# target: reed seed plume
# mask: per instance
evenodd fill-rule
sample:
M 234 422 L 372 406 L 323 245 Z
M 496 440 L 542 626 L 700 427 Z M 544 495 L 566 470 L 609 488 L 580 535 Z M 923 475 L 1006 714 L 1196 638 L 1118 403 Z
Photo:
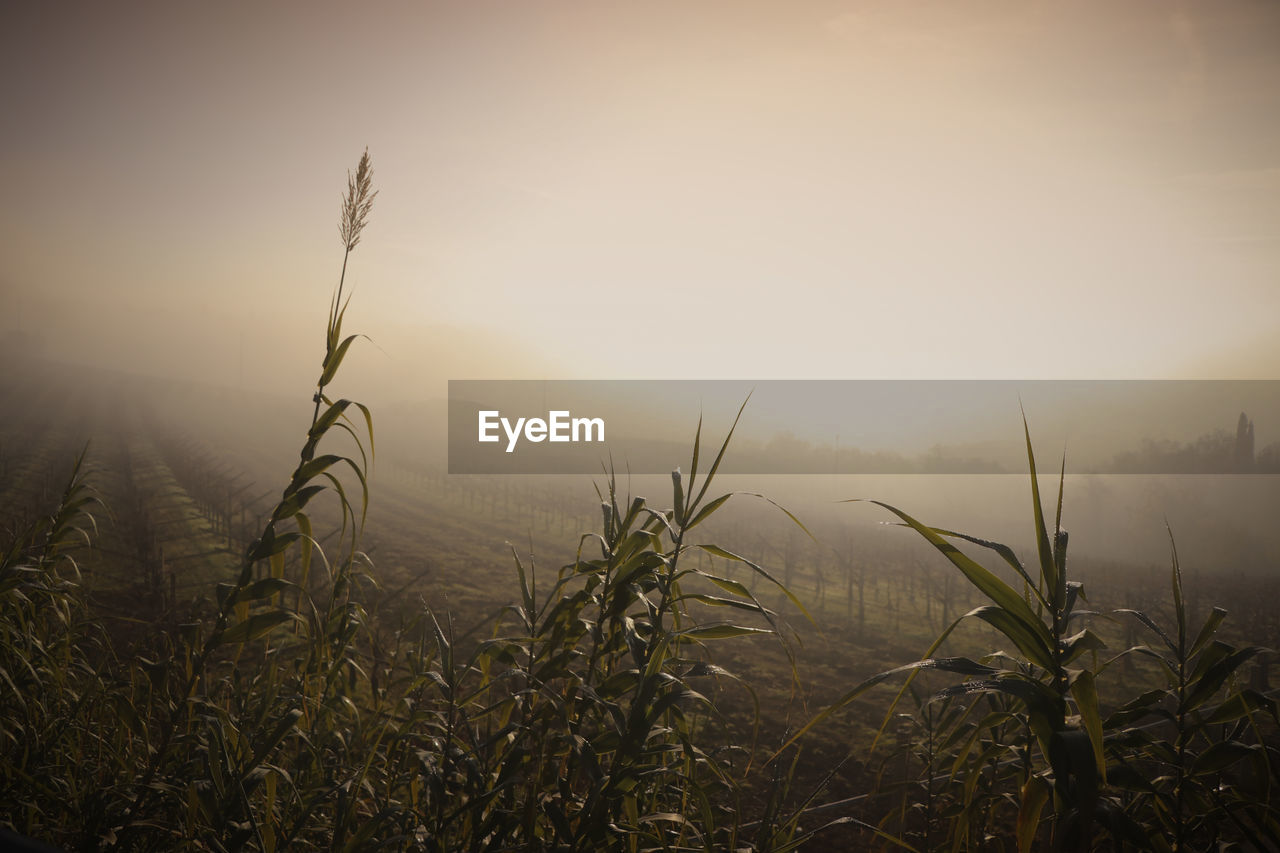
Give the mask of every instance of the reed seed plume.
M 321 403 L 330 403 L 324 395 L 324 388 L 333 377 L 355 335 L 341 340 L 341 331 L 345 308 L 343 297 L 345 278 L 350 253 L 358 243 L 378 191 L 372 191 L 372 168 L 367 146 L 360 159 L 354 176 L 348 171 L 348 189 L 341 207 L 340 232 L 344 245 L 344 255 L 339 282 L 332 299 L 326 328 L 325 357 L 314 397 L 313 427 L 319 418 Z M 304 458 L 309 458 L 315 446 L 310 443 L 304 451 Z
M 358 244 L 374 199 L 377 195 L 377 191 L 372 191 L 372 169 L 367 147 L 359 162 L 355 175 L 348 174 L 348 190 L 343 200 L 340 225 L 340 233 L 346 252 L 353 250 Z
M 335 341 L 342 311 L 342 295 L 345 282 L 345 274 L 350 253 L 359 242 L 377 192 L 372 190 L 372 168 L 367 146 L 360 159 L 354 177 L 348 171 L 348 189 L 342 203 L 339 230 L 344 246 L 343 264 L 339 282 L 331 307 L 327 337 L 327 347 L 331 350 Z

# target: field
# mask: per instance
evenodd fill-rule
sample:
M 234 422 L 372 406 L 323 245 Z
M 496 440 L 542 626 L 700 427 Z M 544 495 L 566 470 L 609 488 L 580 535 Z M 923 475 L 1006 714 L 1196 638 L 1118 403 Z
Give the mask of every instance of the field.
M 22 592 L 11 570 L 47 546 L 23 532 L 64 505 L 68 470 L 86 443 L 83 483 L 95 497 L 85 543 L 59 545 L 48 571 L 72 585 L 43 589 L 65 613 L 36 658 L 57 646 L 101 695 L 91 697 L 72 671 L 14 670 L 11 647 L 4 677 L 15 687 L 6 711 L 6 824 L 24 833 L 86 850 L 113 839 L 123 847 L 362 846 L 372 841 L 443 849 L 592 849 L 590 790 L 541 777 L 524 752 L 487 745 L 498 736 L 517 742 L 512 714 L 534 714 L 503 667 L 528 679 L 539 639 L 563 644 L 571 622 L 590 636 L 604 618 L 576 617 L 541 636 L 537 621 L 599 552 L 600 500 L 586 479 L 450 477 L 390 431 L 369 471 L 367 516 L 356 551 L 350 533 L 361 508 L 352 476 L 343 478 L 348 499 L 309 507 L 315 542 L 335 560 L 328 582 L 309 573 L 299 548 L 266 556 L 241 587 L 268 584 L 233 615 L 225 597 L 289 481 L 288 403 L 173 390 L 139 378 L 29 362 L 6 381 L 0 453 L 6 533 L 19 547 L 3 592 Z M 1089 598 L 1070 634 L 1090 638 L 1062 690 L 1075 715 L 1058 726 L 1088 732 L 1087 694 L 1073 692 L 1081 671 L 1096 675 L 1095 721 L 1105 733 L 1107 782 L 1085 834 L 1077 790 L 1054 789 L 1054 755 L 1035 755 L 1024 693 L 993 687 L 1016 671 L 1027 684 L 1036 670 L 1018 662 L 1017 633 L 995 618 L 960 618 L 992 596 L 919 534 L 882 524 L 894 517 L 874 507 L 846 505 L 792 518 L 766 501 L 742 494 L 699 525 L 698 540 L 716 547 L 689 551 L 681 567 L 715 577 L 668 614 L 688 646 L 669 655 L 670 672 L 655 690 L 685 691 L 638 752 L 643 781 L 668 766 L 705 801 L 665 779 L 651 791 L 648 815 L 629 786 L 604 822 L 635 827 L 622 849 L 747 846 L 759 849 L 942 849 L 1040 849 L 1196 849 L 1211 833 L 1250 849 L 1273 849 L 1273 715 L 1264 647 L 1276 644 L 1275 579 L 1266 575 L 1188 574 L 1180 617 L 1167 565 L 1138 566 L 1079 556 L 1069 569 Z M 652 653 L 635 648 L 658 636 L 634 627 L 654 606 L 635 586 L 612 614 L 625 638 L 595 637 L 602 690 Z M 590 707 L 560 718 L 573 690 L 524 723 L 531 739 L 572 767 L 573 746 L 555 746 L 559 726 L 598 742 L 597 763 L 611 750 Z M 321 688 L 289 680 L 315 636 L 301 629 L 304 598 L 321 613 L 328 595 L 329 621 L 315 624 L 336 663 Z M 1199 647 L 1200 667 L 1166 670 L 1154 659 L 1159 627 L 1182 619 Z M 1166 686 L 1168 672 L 1192 681 L 1213 671 L 1217 685 L 1197 702 L 1196 725 L 1160 710 L 1187 694 Z M 450 710 L 444 722 L 396 712 L 421 693 L 424 668 Z M 909 692 L 894 698 L 907 674 L 874 689 L 846 694 L 875 674 L 929 656 Z M 1137 840 L 1141 827 L 1182 821 L 1189 847 Z M 260 416 L 211 429 L 199 410 L 249 404 Z M 353 762 L 349 779 L 315 761 L 317 730 L 343 741 L 323 754 Z M 1210 644 L 1194 633 L 1218 605 L 1230 612 Z M 235 730 L 212 756 L 198 719 Z M 382 779 L 357 757 L 400 758 L 402 766 Z M 184 711 L 184 687 L 218 711 L 202 716 Z M 225 648 L 207 645 L 211 632 L 251 625 Z M 48 613 L 36 607 L 8 632 L 36 630 Z M 602 692 L 589 698 L 620 713 L 640 680 L 610 702 Z M 1194 818 L 1184 800 L 1233 818 L 1226 823 Z M 1163 762 L 1170 767 L 1153 785 L 1128 778 Z M 660 495 L 664 484 L 637 477 L 634 490 Z M 70 745 L 97 757 L 73 770 Z M 359 622 L 332 645 L 343 612 Z M 74 721 L 59 728 L 41 695 Z M 451 746 L 465 720 L 475 740 Z M 1020 580 L 1007 565 L 998 575 L 1014 589 Z M 455 769 L 439 762 L 463 746 Z M 192 658 L 209 670 L 199 685 Z M 930 645 L 960 622 L 943 647 Z M 238 773 L 241 791 L 223 790 Z M 57 561 L 73 555 L 77 573 Z
M 698 421 L 687 460 L 673 460 L 669 480 L 628 476 L 613 467 L 596 479 L 463 477 L 442 472 L 432 417 L 392 410 L 386 424 L 361 403 L 332 394 L 346 354 L 359 336 L 344 332 L 346 269 L 376 195 L 367 151 L 349 182 L 342 209 L 343 272 L 329 307 L 323 359 L 311 400 L 291 401 L 13 356 L 0 388 L 0 509 L 5 538 L 0 570 L 0 840 L 78 849 L 543 851 L 756 850 L 1280 850 L 1275 796 L 1280 719 L 1267 671 L 1276 636 L 1274 546 L 1263 526 L 1274 510 L 1271 478 L 1244 478 L 1180 492 L 1085 482 L 1086 503 L 1066 502 L 1067 477 L 1038 476 L 1032 432 L 1024 417 L 1030 510 L 1012 511 L 1008 480 L 917 480 L 893 499 L 942 513 L 957 503 L 1001 532 L 955 530 L 919 520 L 917 509 L 877 500 L 840 504 L 814 479 L 731 482 L 717 476 L 747 404 L 721 436 Z M 1200 565 L 1183 568 L 1171 529 L 1168 563 L 1133 566 L 1087 547 L 1103 520 L 1131 539 L 1135 501 L 1196 510 L 1182 551 Z M 1071 548 L 1063 506 L 1087 539 Z

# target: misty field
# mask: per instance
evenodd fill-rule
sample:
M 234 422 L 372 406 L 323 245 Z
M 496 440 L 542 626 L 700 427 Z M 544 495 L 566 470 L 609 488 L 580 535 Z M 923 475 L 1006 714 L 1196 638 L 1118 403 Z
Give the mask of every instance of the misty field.
M 355 338 L 343 328 L 347 296 L 340 282 L 331 300 L 321 372 L 312 396 L 291 402 L 25 361 L 0 384 L 0 545 L 0 828 L 68 849 L 197 850 L 1135 850 L 1280 850 L 1278 716 L 1268 672 L 1280 582 L 1271 572 L 1181 566 L 1175 529 L 1145 563 L 1103 558 L 1066 534 L 1071 506 L 1028 432 L 1014 543 L 997 544 L 986 531 L 933 528 L 911 505 L 840 504 L 809 513 L 777 495 L 736 493 L 716 473 L 734 438 L 692 425 L 688 458 L 673 459 L 670 479 L 451 477 L 417 453 L 409 430 L 379 432 L 380 414 L 329 391 Z M 344 276 L 374 198 L 367 158 L 351 178 L 341 224 Z

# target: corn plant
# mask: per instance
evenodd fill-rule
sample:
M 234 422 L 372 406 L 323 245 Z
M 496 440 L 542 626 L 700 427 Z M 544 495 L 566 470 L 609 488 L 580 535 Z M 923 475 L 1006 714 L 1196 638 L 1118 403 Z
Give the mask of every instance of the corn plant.
M 1152 634 L 1154 643 L 1131 647 L 1125 654 L 1139 654 L 1155 661 L 1165 684 L 1138 696 L 1114 711 L 1104 723 L 1114 764 L 1112 782 L 1130 792 L 1129 808 L 1150 816 L 1151 848 L 1162 851 L 1188 851 L 1216 847 L 1224 828 L 1260 849 L 1280 848 L 1280 815 L 1269 804 L 1276 756 L 1260 732 L 1260 714 L 1277 723 L 1276 702 L 1264 694 L 1232 683 L 1241 667 L 1264 649 L 1254 646 L 1237 647 L 1218 638 L 1227 611 L 1215 606 L 1192 636 L 1176 546 L 1171 542 L 1171 586 L 1176 629 L 1169 633 L 1144 612 L 1126 608 L 1115 612 L 1134 618 Z
M 19 805 L 0 812 L 6 825 L 82 849 L 368 849 L 489 850 L 794 849 L 816 832 L 799 826 L 800 809 L 787 809 L 787 784 L 774 785 L 768 821 L 742 821 L 742 784 L 756 759 L 754 746 L 735 742 L 716 702 L 721 692 L 756 703 L 754 691 L 714 663 L 708 650 L 721 641 L 781 632 L 782 622 L 744 583 L 701 567 L 692 551 L 743 565 L 804 612 L 798 600 L 761 566 L 722 547 L 694 540 L 700 525 L 732 497 L 709 493 L 730 439 L 702 474 L 700 423 L 688 478 L 676 469 L 668 508 L 622 497 L 612 475 L 601 493 L 602 531 L 581 538 L 576 560 L 542 581 L 531 560 L 515 560 L 521 600 L 507 608 L 487 636 L 455 632 L 451 621 L 428 610 L 391 633 L 373 623 L 367 604 L 376 588 L 358 544 L 368 502 L 367 468 L 373 452 L 372 417 L 366 408 L 327 391 L 356 336 L 343 334 L 345 273 L 376 196 L 367 151 L 349 180 L 341 211 L 342 273 L 330 304 L 311 420 L 293 475 L 233 577 L 217 586 L 211 603 L 119 650 L 93 620 L 77 624 L 73 642 L 33 646 L 32 619 L 69 624 L 84 605 L 52 571 L 87 504 L 75 476 L 34 564 L 18 563 L 41 532 L 6 558 L 0 577 L 5 613 L 5 678 L 21 688 L 4 719 L 36 721 L 26 671 L 52 696 L 41 708 L 72 708 L 53 729 L 70 733 L 53 739 L 6 723 L 6 748 L 17 754 L 1 780 Z M 324 494 L 334 495 L 340 518 L 337 545 L 322 550 L 313 531 L 311 505 Z M 336 433 L 354 440 L 355 453 L 332 452 L 326 440 Z M 38 591 L 57 605 L 42 609 L 31 604 Z
M 362 415 L 372 453 L 372 418 L 366 406 L 345 399 L 331 400 L 326 393 L 356 335 L 342 336 L 344 282 L 349 256 L 360 240 L 373 200 L 371 163 L 366 150 L 343 198 L 339 230 L 344 250 L 342 274 L 330 305 L 323 358 L 314 396 L 314 411 L 297 467 L 259 536 L 245 551 L 237 578 L 218 586 L 216 612 L 207 628 L 196 621 L 168 640 L 164 661 L 154 662 L 153 691 L 140 706 L 160 713 L 138 725 L 142 736 L 152 741 L 144 770 L 106 834 L 128 845 L 164 844 L 176 834 L 215 848 L 235 849 L 250 843 L 268 851 L 303 837 L 311 818 L 324 812 L 327 831 L 339 842 L 359 821 L 349 787 L 361 785 L 359 762 L 344 779 L 329 779 L 332 766 L 350 767 L 351 749 L 367 736 L 348 689 L 357 634 L 365 627 L 365 613 L 351 592 L 361 576 L 358 544 L 368 502 L 365 446 L 346 413 L 354 406 Z M 341 517 L 339 542 L 330 561 L 313 538 L 308 504 L 326 490 L 336 494 Z M 322 440 L 336 430 L 353 438 L 359 457 L 318 451 Z M 341 467 L 352 472 L 361 491 L 354 501 L 336 472 Z M 317 558 L 329 572 L 323 582 L 315 584 L 310 572 Z M 289 555 L 295 556 L 296 577 L 284 576 Z
M 742 833 L 736 804 L 741 776 L 751 761 L 751 750 L 732 745 L 725 735 L 711 688 L 725 681 L 755 701 L 754 692 L 712 661 L 708 646 L 721 641 L 780 631 L 778 617 L 741 582 L 695 566 L 689 555 L 695 549 L 741 564 L 804 609 L 763 567 L 714 544 L 692 542 L 692 533 L 732 496 L 707 497 L 728 443 L 728 437 L 706 474 L 699 480 L 700 424 L 687 481 L 679 469 L 672 474 L 672 506 L 658 510 L 642 497 L 623 499 L 612 475 L 601 493 L 602 531 L 581 538 L 576 560 L 542 581 L 532 561 L 515 558 L 521 600 L 509 607 L 497 636 L 479 643 L 462 659 L 452 635 L 434 615 L 428 621 L 433 666 L 417 671 L 410 689 L 416 711 L 404 718 L 392 741 L 411 782 L 405 834 L 432 850 L 494 850 L 791 849 L 806 835 L 794 825 L 770 828 L 760 848 Z M 706 620 L 719 609 L 743 614 L 747 620 Z M 416 751 L 401 745 L 416 740 Z
M 97 671 L 88 660 L 103 637 L 96 631 L 84 631 L 81 622 L 83 600 L 75 551 L 88 542 L 96 524 L 92 511 L 99 503 L 87 480 L 86 449 L 76 458 L 55 507 L 18 534 L 0 558 L 0 721 L 0 802 L 11 803 L 7 818 L 21 813 L 31 824 L 44 824 L 50 803 L 79 793 L 64 761 L 84 745 L 82 721 L 105 691 Z
M 896 747 L 883 763 L 877 788 L 881 794 L 897 793 L 899 801 L 897 809 L 898 836 L 922 850 L 936 850 L 943 836 L 943 813 L 954 810 L 958 786 L 945 770 L 955 757 L 955 750 L 972 728 L 964 724 L 969 709 L 953 696 L 934 703 L 913 688 L 909 691 L 917 711 L 897 715 Z
M 1061 477 L 1053 536 L 1050 540 L 1042 506 L 1029 431 L 1025 430 L 1031 481 L 1034 530 L 1039 560 L 1037 573 L 1033 578 L 1010 547 L 953 531 L 927 526 L 902 510 L 875 500 L 937 549 L 990 603 L 972 610 L 949 625 L 928 649 L 925 659 L 884 672 L 862 682 L 813 719 L 800 735 L 870 688 L 901 672 L 909 674 L 908 684 L 920 670 L 931 669 L 967 676 L 971 679 L 942 691 L 941 696 L 1005 695 L 1017 701 L 1027 738 L 1022 748 L 1025 761 L 1033 748 L 1038 749 L 1042 770 L 1028 775 L 1022 789 L 1018 831 L 1029 840 L 1028 827 L 1035 827 L 1047 795 L 1054 797 L 1052 847 L 1064 851 L 1088 849 L 1095 821 L 1108 815 L 1097 793 L 1105 777 L 1101 715 L 1092 671 L 1072 666 L 1084 653 L 1104 646 L 1090 629 L 1069 633 L 1083 586 L 1068 579 L 1066 564 L 1067 533 L 1061 528 L 1062 482 Z M 958 625 L 971 618 L 988 623 L 1010 643 L 1014 652 L 988 656 L 985 661 L 932 657 Z M 1023 583 L 1020 593 L 991 571 L 962 552 L 952 542 L 955 538 L 992 550 L 1003 559 Z
M 1036 570 L 1030 573 L 1010 547 L 965 534 L 926 525 L 899 509 L 876 501 L 936 548 L 988 600 L 947 627 L 919 661 L 882 672 L 856 686 L 809 722 L 797 738 L 872 687 L 900 674 L 908 676 L 895 707 L 918 673 L 931 669 L 967 678 L 942 689 L 922 706 L 920 727 L 926 734 L 923 839 L 933 845 L 936 822 L 931 771 L 939 757 L 935 729 L 942 720 L 950 767 L 944 777 L 958 796 L 946 840 L 951 849 L 984 849 L 1007 836 L 1018 850 L 1088 851 L 1104 831 L 1116 848 L 1171 850 L 1201 849 L 1205 827 L 1234 823 L 1237 837 L 1274 842 L 1275 812 L 1268 804 L 1272 772 L 1254 713 L 1264 708 L 1274 716 L 1274 705 L 1258 693 L 1230 689 L 1222 703 L 1196 713 L 1220 692 L 1236 669 L 1260 650 L 1252 647 L 1239 649 L 1213 639 L 1224 613 L 1215 609 L 1194 641 L 1188 642 L 1180 572 L 1174 562 L 1175 610 L 1179 626 L 1176 641 L 1144 614 L 1126 610 L 1165 641 L 1163 653 L 1144 646 L 1124 653 L 1156 656 L 1170 681 L 1164 689 L 1146 692 L 1104 719 L 1097 683 L 1106 667 L 1097 665 L 1096 653 L 1106 646 L 1091 629 L 1078 627 L 1080 617 L 1100 615 L 1081 608 L 1083 585 L 1069 579 L 1066 556 L 1068 537 L 1061 524 L 1065 462 L 1061 473 L 1051 536 L 1043 509 L 1029 431 L 1024 422 L 1037 556 Z M 1009 647 L 978 659 L 933 657 L 958 624 L 975 618 L 995 629 Z M 956 539 L 996 553 L 1021 582 L 1021 592 L 959 550 Z M 1252 762 L 1254 783 L 1247 794 L 1222 786 L 1218 773 L 1237 762 Z M 948 702 L 960 697 L 986 701 L 982 717 L 948 716 Z M 1172 742 L 1134 723 L 1151 716 L 1169 719 L 1174 730 Z M 1014 808 L 1001 813 L 991 808 L 1002 799 Z M 1158 767 L 1155 778 L 1138 770 Z M 1240 739 L 1252 731 L 1254 740 L 1247 744 Z

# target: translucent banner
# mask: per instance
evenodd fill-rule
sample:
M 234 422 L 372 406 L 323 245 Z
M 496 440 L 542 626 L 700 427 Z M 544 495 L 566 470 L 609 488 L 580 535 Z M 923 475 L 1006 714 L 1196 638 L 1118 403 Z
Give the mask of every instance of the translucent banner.
M 742 414 L 719 469 L 727 474 L 1017 474 L 1026 472 L 1024 411 L 1042 469 L 1056 468 L 1063 457 L 1068 473 L 1145 474 L 1280 474 L 1280 380 L 988 380 L 678 380 L 562 380 L 528 381 L 452 380 L 449 384 L 449 472 L 455 474 L 597 474 L 608 469 L 651 475 L 690 465 L 700 418 L 702 422 L 699 468 L 710 466 L 741 409 Z

